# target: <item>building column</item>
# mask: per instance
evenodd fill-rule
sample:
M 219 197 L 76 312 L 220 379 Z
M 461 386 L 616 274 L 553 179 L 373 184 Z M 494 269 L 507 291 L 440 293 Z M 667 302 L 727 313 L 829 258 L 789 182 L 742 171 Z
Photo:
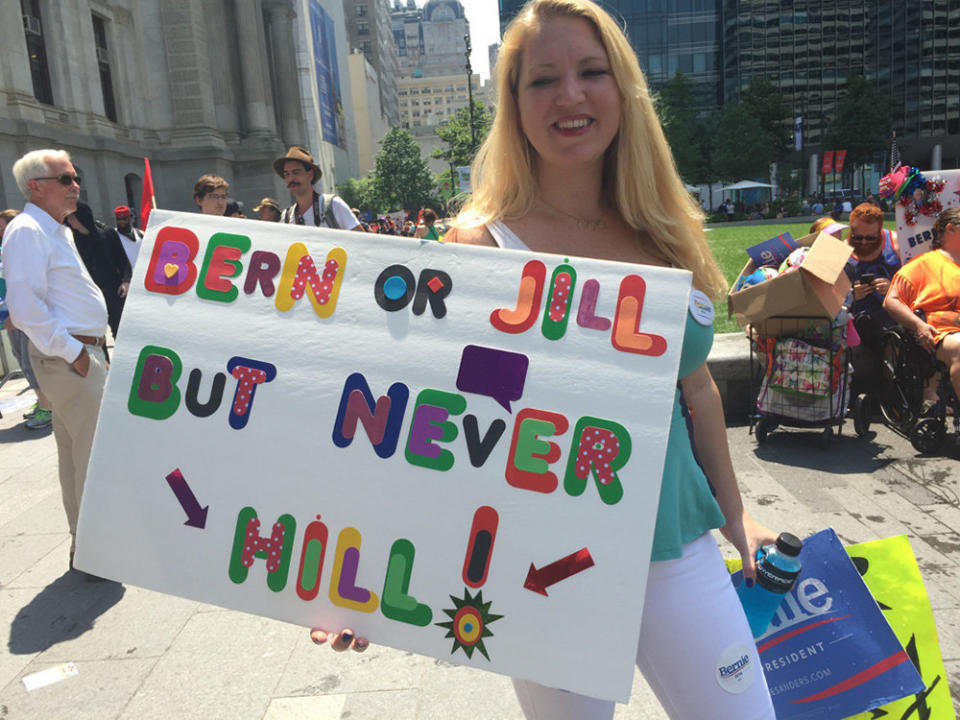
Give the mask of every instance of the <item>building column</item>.
M 931 151 L 929 170 L 942 170 L 942 145 L 938 143 L 934 145 Z
M 821 168 L 820 163 L 820 156 L 815 153 L 809 157 L 808 164 L 808 172 L 807 195 L 819 193 L 819 172 Z
M 268 20 L 268 29 L 271 41 L 272 58 L 277 87 L 277 100 L 280 106 L 281 130 L 284 145 L 306 145 L 302 106 L 300 95 L 294 43 L 294 21 L 296 13 L 288 0 L 273 0 L 267 4 Z
M 275 125 L 269 101 L 269 82 L 263 33 L 260 0 L 235 0 L 237 36 L 244 96 L 244 115 L 247 136 L 264 136 L 273 134 Z

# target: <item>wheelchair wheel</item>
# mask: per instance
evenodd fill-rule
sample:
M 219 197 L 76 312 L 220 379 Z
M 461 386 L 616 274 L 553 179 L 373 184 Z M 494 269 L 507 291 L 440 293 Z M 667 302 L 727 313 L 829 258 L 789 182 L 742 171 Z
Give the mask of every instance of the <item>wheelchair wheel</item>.
M 767 418 L 761 417 L 757 420 L 754 430 L 758 444 L 763 444 L 767 439 L 769 433 L 776 429 L 777 425 L 778 424 Z
M 906 429 L 916 421 L 923 394 L 923 380 L 907 345 L 908 341 L 895 331 L 884 334 L 881 347 L 881 384 L 879 396 L 880 409 L 886 423 L 895 428 Z
M 910 435 L 910 441 L 915 450 L 924 454 L 936 453 L 943 445 L 946 437 L 946 426 L 939 418 L 929 417 L 920 420 L 916 425 Z
M 871 418 L 871 401 L 868 395 L 862 393 L 857 396 L 855 401 L 853 413 L 853 423 L 855 432 L 858 437 L 864 437 L 869 430 Z

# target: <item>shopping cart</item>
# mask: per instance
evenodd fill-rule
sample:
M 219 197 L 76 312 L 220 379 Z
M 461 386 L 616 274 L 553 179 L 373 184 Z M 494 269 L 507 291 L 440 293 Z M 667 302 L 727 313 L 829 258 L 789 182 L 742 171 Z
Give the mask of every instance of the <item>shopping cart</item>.
M 842 312 L 834 321 L 811 317 L 774 317 L 766 319 L 761 326 L 747 328 L 751 351 L 751 377 L 756 393 L 755 411 L 751 418 L 750 430 L 760 443 L 764 443 L 771 432 L 780 427 L 807 428 L 822 428 L 821 445 L 828 448 L 834 436 L 841 434 L 849 398 L 851 370 L 846 336 L 847 316 Z

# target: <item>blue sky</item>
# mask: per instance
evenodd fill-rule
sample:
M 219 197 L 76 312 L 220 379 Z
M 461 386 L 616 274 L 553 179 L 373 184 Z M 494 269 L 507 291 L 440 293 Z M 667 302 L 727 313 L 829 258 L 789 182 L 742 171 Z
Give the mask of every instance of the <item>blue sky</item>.
M 483 79 L 489 78 L 488 57 L 488 45 L 499 42 L 499 0 L 460 0 L 470 25 L 472 50 L 471 63 L 474 72 L 479 73 Z

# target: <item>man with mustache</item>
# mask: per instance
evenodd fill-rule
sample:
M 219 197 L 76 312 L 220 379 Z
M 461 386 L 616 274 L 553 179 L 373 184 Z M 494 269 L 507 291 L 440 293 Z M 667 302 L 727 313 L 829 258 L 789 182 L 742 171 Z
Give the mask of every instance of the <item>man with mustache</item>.
M 276 159 L 273 165 L 276 173 L 282 178 L 293 195 L 296 202 L 282 213 L 281 222 L 320 227 L 334 228 L 364 232 L 363 228 L 345 201 L 338 196 L 317 193 L 312 186 L 321 178 L 322 171 L 314 162 L 311 154 L 304 147 L 292 146 L 284 156 Z
M 103 349 L 107 324 L 107 310 L 103 295 L 80 260 L 71 230 L 62 221 L 77 210 L 80 180 L 66 151 L 48 149 L 29 152 L 12 165 L 15 181 L 27 200 L 24 210 L 11 221 L 4 235 L 2 259 L 7 281 L 7 304 L 12 320 L 30 339 L 29 354 L 39 385 L 52 403 L 54 431 L 58 449 L 60 485 L 71 537 L 70 562 L 72 566 L 78 513 L 107 371 Z

